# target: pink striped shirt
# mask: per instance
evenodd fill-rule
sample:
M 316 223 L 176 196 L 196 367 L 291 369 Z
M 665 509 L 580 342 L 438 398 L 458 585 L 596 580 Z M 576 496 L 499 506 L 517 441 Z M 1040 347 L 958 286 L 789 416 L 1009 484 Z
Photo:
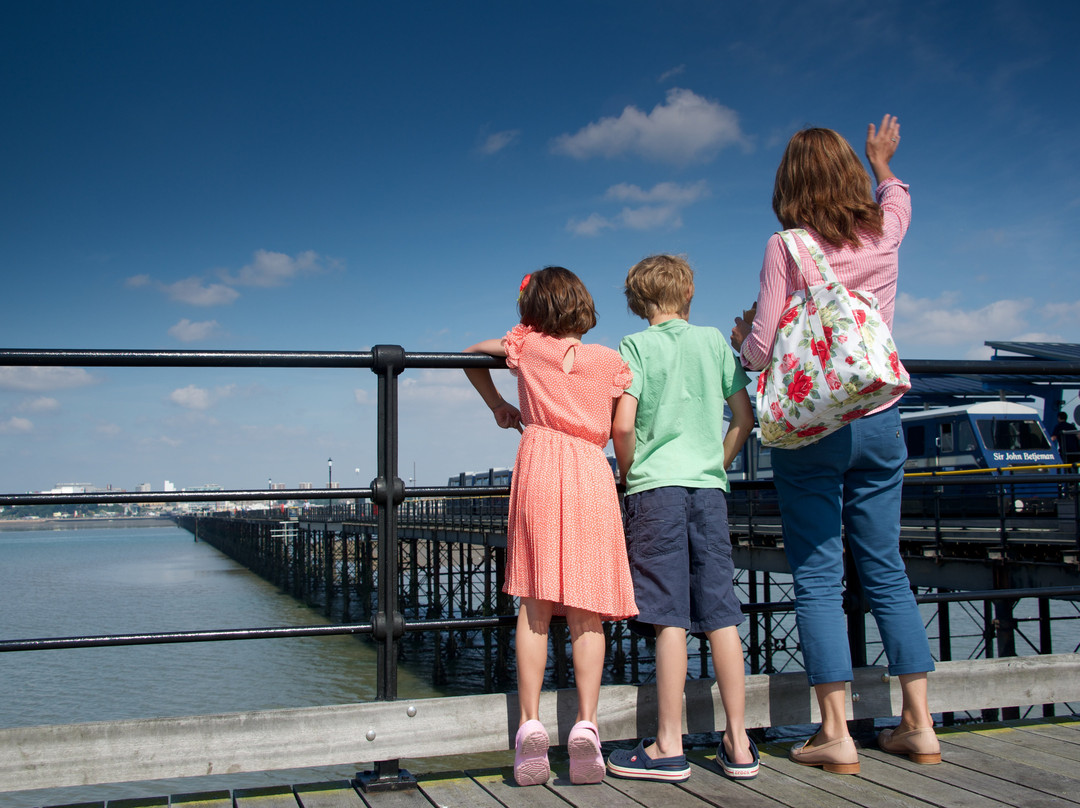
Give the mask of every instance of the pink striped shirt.
M 876 188 L 876 197 L 883 211 L 883 232 L 881 236 L 860 232 L 861 248 L 856 249 L 847 244 L 842 249 L 836 249 L 811 229 L 806 228 L 822 249 L 836 278 L 850 289 L 873 293 L 879 301 L 879 309 L 884 322 L 891 331 L 898 276 L 898 249 L 910 223 L 911 207 L 908 185 L 895 178 L 888 178 Z M 758 305 L 751 332 L 743 342 L 740 353 L 743 365 L 750 370 L 762 370 L 769 364 L 778 323 L 788 299 L 795 290 L 803 286 L 796 266 L 779 235 L 774 234 L 768 241 L 761 271 Z M 805 247 L 800 243 L 800 257 L 812 280 L 816 280 L 817 270 Z

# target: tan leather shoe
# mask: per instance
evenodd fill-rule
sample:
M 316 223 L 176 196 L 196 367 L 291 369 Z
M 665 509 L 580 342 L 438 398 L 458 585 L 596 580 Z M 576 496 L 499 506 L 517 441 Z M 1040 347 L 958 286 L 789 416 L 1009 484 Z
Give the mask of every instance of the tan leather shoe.
M 861 771 L 858 755 L 853 739 L 849 736 L 829 742 L 818 744 L 815 736 L 807 741 L 792 747 L 788 755 L 791 760 L 804 766 L 819 766 L 825 771 L 838 774 L 857 774 Z
M 907 755 L 909 759 L 916 763 L 923 764 L 936 764 L 941 763 L 940 745 L 933 728 L 927 727 L 898 733 L 893 729 L 885 729 L 878 735 L 878 745 L 880 749 L 893 754 L 902 755 Z

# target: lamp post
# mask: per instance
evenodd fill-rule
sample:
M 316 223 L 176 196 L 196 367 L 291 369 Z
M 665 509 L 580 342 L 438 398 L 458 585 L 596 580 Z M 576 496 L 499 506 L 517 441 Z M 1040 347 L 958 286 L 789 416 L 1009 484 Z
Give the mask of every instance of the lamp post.
M 332 458 L 328 458 L 328 490 L 332 489 Z M 328 499 L 328 506 L 329 518 L 332 518 L 333 504 L 332 499 Z

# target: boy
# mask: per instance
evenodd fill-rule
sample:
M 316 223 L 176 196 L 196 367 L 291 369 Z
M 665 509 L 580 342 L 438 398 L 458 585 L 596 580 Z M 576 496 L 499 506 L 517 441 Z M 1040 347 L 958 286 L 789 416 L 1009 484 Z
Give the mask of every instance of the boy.
M 639 615 L 630 625 L 636 632 L 655 636 L 658 702 L 657 738 L 642 740 L 635 750 L 617 750 L 609 756 L 608 771 L 616 777 L 677 782 L 688 779 L 691 772 L 682 748 L 683 693 L 687 670 L 686 632 L 703 633 L 708 639 L 726 719 L 724 738 L 717 751 L 717 763 L 728 778 L 751 779 L 758 773 L 759 754 L 744 730 L 745 672 L 738 625 L 744 620 L 734 586 L 725 492 L 730 489 L 725 471 L 753 429 L 754 417 L 747 391 L 748 378 L 718 329 L 690 325 L 687 320 L 694 289 L 692 268 L 680 257 L 657 255 L 639 262 L 627 274 L 625 292 L 630 310 L 649 321 L 649 329 L 625 337 L 619 348 L 635 379 L 616 405 L 612 434 L 618 466 L 625 485 L 626 539 Z M 722 401 L 732 410 L 732 421 L 724 437 Z

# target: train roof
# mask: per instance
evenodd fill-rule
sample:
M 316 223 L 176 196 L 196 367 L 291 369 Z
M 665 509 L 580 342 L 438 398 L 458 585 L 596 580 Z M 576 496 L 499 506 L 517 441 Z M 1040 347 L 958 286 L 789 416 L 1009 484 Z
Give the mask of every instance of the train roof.
M 993 401 L 954 406 L 904 412 L 901 419 L 906 421 L 937 418 L 942 416 L 963 413 L 968 413 L 974 415 L 1001 415 L 1029 417 L 1038 419 L 1040 413 L 1036 409 L 1025 405 L 1006 401 Z

